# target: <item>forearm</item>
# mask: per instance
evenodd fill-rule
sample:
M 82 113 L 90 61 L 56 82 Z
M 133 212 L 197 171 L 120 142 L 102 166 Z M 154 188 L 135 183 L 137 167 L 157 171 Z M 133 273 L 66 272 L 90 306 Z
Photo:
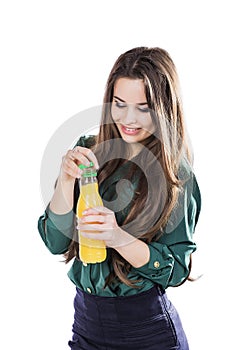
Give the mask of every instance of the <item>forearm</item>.
M 63 215 L 61 214 L 65 214 L 69 212 L 73 209 L 73 199 L 74 185 L 74 181 L 62 181 L 59 176 L 57 183 L 53 196 L 50 203 L 50 208 L 53 213 Z
M 142 241 L 138 239 L 134 238 L 126 232 L 122 230 L 121 229 L 121 234 L 123 237 L 123 241 L 128 242 L 123 245 L 115 247 L 114 249 L 126 260 L 130 263 L 133 267 L 138 268 L 144 265 L 149 262 L 150 256 L 150 251 L 148 245 Z

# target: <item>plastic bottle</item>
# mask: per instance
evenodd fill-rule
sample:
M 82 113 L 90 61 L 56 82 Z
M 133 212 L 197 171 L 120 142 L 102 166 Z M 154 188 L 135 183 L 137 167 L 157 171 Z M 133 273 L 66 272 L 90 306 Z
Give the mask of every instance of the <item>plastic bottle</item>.
M 102 200 L 99 194 L 96 169 L 95 169 L 93 164 L 91 161 L 90 166 L 80 165 L 79 166 L 83 171 L 82 175 L 79 181 L 80 189 L 80 193 L 79 198 L 77 204 L 76 214 L 78 218 L 82 218 L 82 212 L 86 209 L 99 206 L 103 206 Z M 82 232 L 79 231 L 79 254 L 80 260 L 84 263 L 100 263 L 106 259 L 106 249 L 105 242 L 100 240 L 90 239 L 82 236 Z

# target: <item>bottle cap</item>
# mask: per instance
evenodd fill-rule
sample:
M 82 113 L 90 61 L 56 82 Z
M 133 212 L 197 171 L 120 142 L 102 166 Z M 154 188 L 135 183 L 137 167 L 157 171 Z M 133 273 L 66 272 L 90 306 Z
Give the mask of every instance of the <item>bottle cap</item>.
M 83 164 L 78 165 L 78 166 L 81 170 L 89 168 L 94 166 L 94 163 L 92 162 L 90 162 L 89 166 L 87 166 Z
M 94 163 L 92 162 L 90 162 L 89 166 L 87 166 L 83 164 L 78 165 L 78 166 L 81 170 L 85 170 L 88 169 L 86 173 L 85 171 L 82 176 L 84 177 L 97 176 L 97 173 L 95 168 L 92 167 L 94 167 Z

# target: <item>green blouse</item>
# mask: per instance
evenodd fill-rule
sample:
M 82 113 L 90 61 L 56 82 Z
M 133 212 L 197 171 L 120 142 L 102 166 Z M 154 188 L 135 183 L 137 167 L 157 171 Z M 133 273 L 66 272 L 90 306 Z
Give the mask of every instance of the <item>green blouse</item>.
M 105 280 L 111 270 L 111 258 L 109 253 L 112 248 L 108 248 L 107 258 L 104 262 L 95 264 L 84 264 L 75 258 L 68 274 L 72 282 L 79 288 L 90 293 L 103 296 L 121 296 L 132 295 L 152 288 L 154 284 L 158 284 L 165 289 L 170 286 L 176 286 L 183 282 L 188 275 L 189 271 L 190 254 L 196 250 L 196 245 L 193 239 L 193 235 L 199 216 L 201 205 L 201 198 L 199 189 L 194 174 L 190 172 L 190 178 L 179 201 L 179 210 L 182 210 L 182 216 L 178 224 L 173 227 L 168 220 L 168 227 L 158 241 L 154 241 L 148 244 L 150 251 L 150 259 L 148 263 L 139 268 L 132 267 L 130 272 L 127 277 L 132 280 L 139 280 L 136 285 L 140 288 L 132 288 L 121 282 L 112 284 L 104 288 Z M 67 251 L 73 235 L 75 222 L 75 215 L 73 211 L 63 215 L 57 215 L 47 208 L 44 213 L 39 219 L 38 224 L 38 229 L 43 241 L 52 254 L 63 254 Z M 126 163 L 116 170 L 104 183 L 100 188 L 100 193 L 104 201 L 111 201 L 115 192 L 116 195 L 116 185 L 119 180 L 123 178 L 127 170 L 128 163 Z M 120 212 L 116 213 L 116 219 L 120 225 L 123 221 L 128 210 L 123 210 Z M 129 193 L 121 191 L 122 200 L 128 200 Z M 133 191 L 136 186 L 136 179 L 132 188 L 129 188 L 127 192 Z

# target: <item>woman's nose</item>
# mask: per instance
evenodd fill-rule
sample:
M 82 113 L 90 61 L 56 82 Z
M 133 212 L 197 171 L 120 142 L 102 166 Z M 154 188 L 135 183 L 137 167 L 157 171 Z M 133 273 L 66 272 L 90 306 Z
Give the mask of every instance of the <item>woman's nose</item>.
M 136 122 L 136 115 L 135 110 L 133 105 L 129 105 L 125 114 L 124 118 L 124 122 L 127 126 L 127 124 L 132 124 Z

